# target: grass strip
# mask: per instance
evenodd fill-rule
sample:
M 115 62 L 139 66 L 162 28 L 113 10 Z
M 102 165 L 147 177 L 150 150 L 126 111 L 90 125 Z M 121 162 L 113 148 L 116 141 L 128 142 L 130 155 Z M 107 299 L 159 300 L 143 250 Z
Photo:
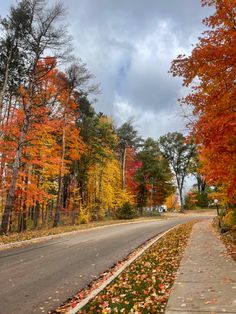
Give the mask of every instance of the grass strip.
M 77 313 L 83 314 L 88 313 L 100 313 L 104 314 L 111 313 L 133 313 L 137 314 L 160 313 L 164 313 L 165 308 L 169 295 L 171 287 L 175 279 L 176 274 L 194 222 L 192 222 L 180 226 L 170 232 L 162 239 L 149 248 L 144 254 L 133 263 L 119 276 L 99 294 Z

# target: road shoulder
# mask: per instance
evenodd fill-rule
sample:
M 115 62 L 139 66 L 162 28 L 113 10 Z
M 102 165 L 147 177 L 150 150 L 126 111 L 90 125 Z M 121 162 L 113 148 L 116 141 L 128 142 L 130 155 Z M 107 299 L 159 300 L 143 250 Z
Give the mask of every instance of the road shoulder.
M 59 227 L 54 229 L 46 230 L 38 233 L 40 236 L 37 237 L 37 232 L 29 232 L 26 234 L 17 234 L 19 240 L 15 241 L 15 237 L 12 238 L 11 235 L 7 236 L 0 236 L 0 251 L 13 248 L 30 245 L 34 243 L 45 242 L 53 239 L 71 235 L 78 233 L 109 227 L 122 225 L 139 223 L 153 221 L 159 221 L 166 220 L 166 217 L 159 216 L 155 218 L 149 218 L 149 217 L 141 219 L 117 221 L 103 222 L 99 223 L 95 223 L 87 225 L 72 226 L 65 231 L 65 229 Z M 7 241 L 10 243 L 4 243 L 4 239 L 1 243 L 2 237 L 9 238 Z M 45 235 L 45 233 L 50 232 L 51 230 L 52 234 Z M 28 237 L 28 239 L 24 239 L 24 236 Z M 23 236 L 23 240 L 22 237 L 20 237 Z

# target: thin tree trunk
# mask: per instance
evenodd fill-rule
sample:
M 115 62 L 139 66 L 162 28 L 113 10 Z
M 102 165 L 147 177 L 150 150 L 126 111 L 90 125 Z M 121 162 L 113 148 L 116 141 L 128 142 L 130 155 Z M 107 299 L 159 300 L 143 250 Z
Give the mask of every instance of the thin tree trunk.
M 8 232 L 9 226 L 9 218 L 14 204 L 15 194 L 15 190 L 18 177 L 21 160 L 22 150 L 23 144 L 25 140 L 28 130 L 30 122 L 29 120 L 31 107 L 33 98 L 33 92 L 34 78 L 35 80 L 34 74 L 31 78 L 29 86 L 30 94 L 28 105 L 24 103 L 24 99 L 23 101 L 24 111 L 25 115 L 22 128 L 21 134 L 19 138 L 18 143 L 15 160 L 13 166 L 13 172 L 11 181 L 8 193 L 7 194 L 6 203 L 2 219 L 0 234 L 5 234 Z M 36 66 L 36 62 L 35 61 L 34 69 L 34 73 L 35 73 Z
M 51 200 L 50 204 L 49 213 L 49 220 L 51 221 L 53 218 L 53 212 L 54 204 L 54 200 Z
M 42 205 L 41 220 L 42 218 L 42 226 L 44 226 L 45 220 L 45 209 L 44 211 L 45 207 L 44 202 Z
M 23 209 L 22 210 L 18 215 L 18 232 L 22 232 L 26 230 L 27 228 L 27 222 L 26 224 L 27 217 L 27 213 L 26 200 L 23 196 L 22 194 L 22 199 L 20 203 L 24 202 L 23 203 L 23 205 L 21 205 L 18 207 Z
M 33 222 L 34 219 L 34 216 L 35 206 L 32 205 L 30 208 L 30 218 Z
M 183 186 L 184 178 L 181 178 L 181 183 L 177 176 L 176 175 L 177 185 L 177 187 L 179 192 L 180 202 L 181 212 L 182 212 L 184 208 L 183 193 Z
M 100 205 L 102 202 L 102 187 L 103 189 L 102 184 L 103 174 L 103 170 L 102 168 L 100 172 L 99 183 L 99 191 L 98 198 Z
M 64 121 L 62 137 L 62 150 L 60 166 L 59 175 L 58 196 L 57 194 L 57 198 L 56 209 L 54 220 L 53 227 L 57 227 L 60 221 L 60 213 L 62 198 L 63 179 L 64 171 L 64 167 L 65 149 L 65 135 L 66 137 L 65 130 L 65 114 L 64 116 Z
M 126 158 L 126 146 L 124 149 L 122 161 L 122 190 L 126 189 L 125 188 L 125 174 Z
M 57 197 L 56 208 L 54 220 L 53 227 L 57 227 L 60 221 L 60 216 L 61 202 L 62 186 L 62 174 L 60 174 L 59 177 L 58 193 Z
M 5 162 L 7 155 L 6 153 L 2 153 L 1 155 L 0 170 L 0 181 L 1 179 L 0 187 L 3 188 L 4 184 L 3 180 L 3 176 L 5 168 L 5 166 L 6 162 Z M 11 106 L 12 94 L 10 95 L 9 104 L 6 113 L 6 118 L 1 116 L 1 112 L 0 115 L 0 124 L 7 126 L 8 126 L 10 114 Z M 4 135 L 1 132 L 0 136 Z M 5 122 L 3 121 L 6 120 Z
M 19 233 L 21 230 L 21 214 L 23 213 L 19 212 L 17 215 L 18 219 L 18 223 L 17 232 Z
M 75 225 L 76 211 L 76 189 L 74 188 L 73 194 L 73 198 L 72 213 L 72 225 Z
M 25 212 L 21 212 L 20 214 L 19 212 L 20 221 L 18 225 L 18 232 L 23 232 L 25 231 L 27 227 L 26 220 L 26 214 Z
M 38 221 L 39 215 L 40 205 L 38 201 L 36 201 L 36 203 L 34 215 L 34 228 L 36 229 L 38 226 Z
M 18 144 L 15 160 L 13 167 L 13 171 L 12 178 L 6 200 L 6 203 L 3 214 L 1 228 L 1 234 L 5 234 L 8 232 L 9 224 L 9 220 L 10 214 L 14 204 L 15 194 L 15 190 L 19 172 L 21 157 L 22 152 L 22 148 L 28 129 L 29 124 L 28 119 L 25 119 L 24 122 L 21 134 L 19 139 Z
M 75 225 L 76 215 L 76 204 L 77 206 L 76 201 L 76 170 L 74 169 L 71 178 L 72 176 L 71 182 L 72 188 L 73 186 L 72 195 L 72 211 L 71 215 L 72 213 L 71 219 L 72 219 L 71 221 L 72 225 Z
M 182 212 L 184 208 L 184 203 L 183 198 L 182 189 L 179 189 L 180 200 L 181 210 Z
M 12 47 L 11 49 L 8 56 L 6 64 L 5 72 L 4 76 L 4 80 L 2 88 L 0 92 L 0 119 L 2 119 L 3 106 L 3 102 L 5 95 L 7 87 L 8 82 L 9 74 L 10 63 L 12 58 Z

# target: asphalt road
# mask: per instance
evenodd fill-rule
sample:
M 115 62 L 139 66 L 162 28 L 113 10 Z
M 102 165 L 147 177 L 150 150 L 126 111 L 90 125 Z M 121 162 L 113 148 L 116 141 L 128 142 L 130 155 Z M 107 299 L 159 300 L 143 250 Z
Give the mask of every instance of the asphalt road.
M 25 247 L 12 249 L 0 252 L 0 314 L 16 314 L 47 313 L 50 309 L 54 309 L 87 285 L 95 278 L 126 256 L 134 249 L 157 234 L 167 230 L 175 225 L 194 218 L 186 217 L 168 220 L 160 220 L 108 226 L 97 229 L 83 231 L 44 242 L 32 244 Z

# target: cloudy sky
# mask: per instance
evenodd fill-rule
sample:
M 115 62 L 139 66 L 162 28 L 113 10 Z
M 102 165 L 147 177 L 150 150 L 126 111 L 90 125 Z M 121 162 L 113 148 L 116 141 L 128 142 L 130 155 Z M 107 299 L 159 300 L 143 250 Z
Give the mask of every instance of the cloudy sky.
M 206 8 L 202 8 L 199 0 L 63 0 L 67 9 L 67 15 L 66 20 L 74 40 L 75 54 L 80 57 L 86 63 L 88 68 L 96 77 L 97 81 L 101 83 L 102 93 L 98 97 L 98 101 L 95 105 L 96 110 L 112 116 L 118 126 L 133 116 L 136 128 L 143 137 L 151 136 L 156 138 L 170 131 L 176 131 L 186 132 L 185 125 L 177 99 L 184 92 L 181 86 L 181 80 L 172 77 L 168 72 L 172 60 L 179 54 L 183 53 L 188 54 L 191 50 L 193 45 L 203 30 L 201 21 L 209 12 Z M 9 7 L 14 1 L 0 0 L 1 16 L 7 14 Z

